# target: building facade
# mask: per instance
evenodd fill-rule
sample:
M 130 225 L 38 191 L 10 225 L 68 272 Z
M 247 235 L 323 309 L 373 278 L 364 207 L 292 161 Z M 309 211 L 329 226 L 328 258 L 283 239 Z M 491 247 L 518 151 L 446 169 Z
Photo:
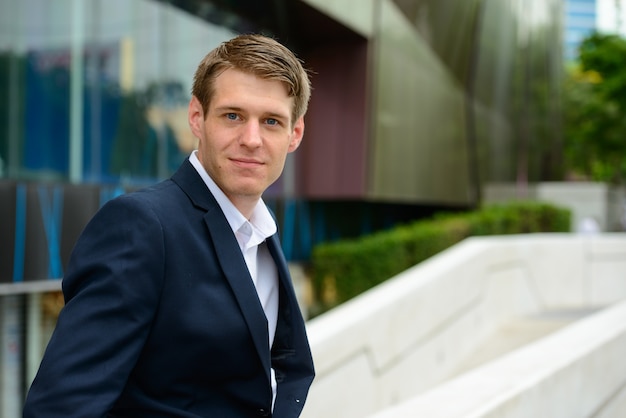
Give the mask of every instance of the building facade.
M 597 0 L 597 27 L 600 32 L 613 33 L 626 37 L 626 0 Z
M 316 242 L 361 234 L 443 210 L 467 209 L 480 205 L 482 185 L 488 182 L 516 182 L 520 184 L 558 178 L 560 155 L 560 100 L 563 12 L 562 0 L 88 0 L 0 0 L 0 139 L 0 358 L 0 417 L 15 417 L 53 323 L 49 321 L 59 296 L 46 291 L 57 288 L 73 244 L 87 221 L 104 202 L 118 195 L 168 177 L 195 147 L 185 116 L 192 74 L 201 58 L 214 46 L 240 32 L 261 32 L 274 36 L 292 48 L 310 68 L 314 88 L 303 145 L 289 160 L 284 174 L 264 197 L 277 214 L 287 258 L 297 261 L 305 260 Z
M 572 61 L 576 59 L 578 54 L 577 49 L 582 40 L 588 35 L 597 29 L 598 16 L 598 12 L 597 8 L 598 4 L 598 0 L 566 0 L 566 4 L 565 8 L 566 12 L 565 23 L 565 36 L 564 49 L 566 61 Z

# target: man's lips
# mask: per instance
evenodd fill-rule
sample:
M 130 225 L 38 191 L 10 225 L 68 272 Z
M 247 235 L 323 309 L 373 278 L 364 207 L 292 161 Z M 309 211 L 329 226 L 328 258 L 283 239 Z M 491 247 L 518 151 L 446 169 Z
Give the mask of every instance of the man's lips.
M 257 167 L 264 164 L 262 163 L 264 162 L 255 159 L 247 158 L 231 158 L 230 160 L 236 165 L 242 167 Z

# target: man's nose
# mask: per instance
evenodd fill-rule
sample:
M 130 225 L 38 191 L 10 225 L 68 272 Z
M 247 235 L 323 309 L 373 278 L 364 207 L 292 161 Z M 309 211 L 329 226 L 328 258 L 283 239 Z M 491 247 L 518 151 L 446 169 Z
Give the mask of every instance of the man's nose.
M 261 145 L 262 141 L 261 130 L 261 126 L 259 121 L 254 120 L 250 120 L 245 124 L 240 140 L 243 145 L 250 147 L 257 147 Z

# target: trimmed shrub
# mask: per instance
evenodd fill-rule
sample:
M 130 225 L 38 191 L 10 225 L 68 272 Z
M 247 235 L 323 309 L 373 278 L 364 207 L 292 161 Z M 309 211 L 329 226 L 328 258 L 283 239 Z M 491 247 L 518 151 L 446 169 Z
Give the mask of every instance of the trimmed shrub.
M 311 260 L 311 275 L 316 302 L 310 309 L 310 314 L 314 316 L 350 299 L 459 242 L 469 236 L 517 234 L 544 232 L 569 232 L 571 214 L 569 210 L 544 203 L 532 202 L 518 202 L 510 204 L 489 206 L 477 211 L 458 214 L 440 214 L 431 219 L 420 220 L 359 238 L 319 244 L 313 248 Z

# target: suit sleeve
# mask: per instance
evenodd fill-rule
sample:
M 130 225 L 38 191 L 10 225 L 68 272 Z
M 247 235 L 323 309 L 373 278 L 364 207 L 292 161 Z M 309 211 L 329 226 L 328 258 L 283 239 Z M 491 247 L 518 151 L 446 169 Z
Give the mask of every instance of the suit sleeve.
M 58 319 L 57 325 L 45 353 L 37 375 L 30 389 L 25 403 L 24 418 L 87 417 L 104 417 L 120 394 L 147 338 L 159 299 L 164 273 L 164 249 L 162 228 L 158 218 L 149 207 L 128 194 L 108 203 L 90 221 L 74 248 L 63 283 L 63 290 L 66 303 Z

